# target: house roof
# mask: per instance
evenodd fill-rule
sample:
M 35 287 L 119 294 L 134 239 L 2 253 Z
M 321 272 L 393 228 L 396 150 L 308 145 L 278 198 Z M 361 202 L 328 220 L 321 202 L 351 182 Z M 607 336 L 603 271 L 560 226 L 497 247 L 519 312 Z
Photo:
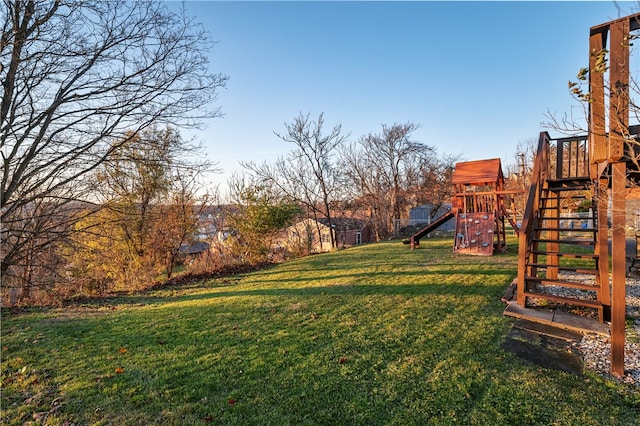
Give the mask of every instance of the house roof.
M 185 254 L 190 255 L 199 254 L 209 249 L 209 244 L 204 242 L 196 242 L 192 244 L 185 243 L 180 246 L 179 251 L 181 254 Z
M 480 160 L 465 162 L 460 162 L 456 164 L 452 179 L 452 184 L 464 184 L 477 185 L 494 183 L 504 180 L 501 166 L 501 162 L 499 158 L 493 158 L 495 159 Z

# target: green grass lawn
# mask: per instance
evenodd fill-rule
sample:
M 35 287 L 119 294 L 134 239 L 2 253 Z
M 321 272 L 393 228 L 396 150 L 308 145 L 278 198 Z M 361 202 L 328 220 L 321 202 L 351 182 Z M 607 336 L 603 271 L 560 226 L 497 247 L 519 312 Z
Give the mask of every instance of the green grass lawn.
M 446 424 L 483 425 L 618 425 L 640 424 L 640 398 L 638 393 L 589 373 L 579 377 L 529 364 L 500 348 L 514 320 L 503 316 L 500 298 L 516 274 L 517 242 L 511 241 L 507 253 L 489 257 L 453 255 L 451 239 L 421 240 L 421 249 L 413 251 L 398 242 L 373 244 L 293 261 L 239 277 L 198 283 L 78 306 L 10 314 L 2 312 L 2 424 L 148 425 L 227 424 L 256 425 Z

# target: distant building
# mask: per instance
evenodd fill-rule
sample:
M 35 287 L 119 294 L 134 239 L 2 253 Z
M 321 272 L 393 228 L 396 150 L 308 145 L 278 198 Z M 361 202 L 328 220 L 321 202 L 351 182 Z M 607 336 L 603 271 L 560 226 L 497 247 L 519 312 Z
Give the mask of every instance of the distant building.
M 347 218 L 336 218 L 332 219 L 332 228 L 329 227 L 328 219 L 324 218 L 316 221 L 310 217 L 290 226 L 283 231 L 277 242 L 279 248 L 292 252 L 299 252 L 314 253 L 327 252 L 332 250 L 331 241 L 331 234 L 332 232 L 338 248 L 343 248 L 370 242 L 372 241 L 373 235 L 370 225 L 365 221 L 357 219 Z
M 435 206 L 431 205 L 422 205 L 411 209 L 409 213 L 409 221 L 406 225 L 419 226 L 424 226 L 429 224 L 438 218 L 447 213 L 451 210 L 451 204 L 445 204 L 440 206 L 434 214 L 433 213 Z M 454 231 L 455 227 L 455 221 L 449 221 L 437 228 L 437 231 Z
M 204 252 L 210 250 L 210 244 L 203 242 L 197 241 L 190 244 L 188 243 L 184 243 L 180 246 L 179 251 L 180 258 L 182 262 L 186 263 L 191 261 L 199 255 Z
M 335 238 L 336 243 L 338 247 L 345 247 L 368 243 L 373 241 L 373 233 L 369 222 L 363 220 L 352 218 L 341 217 L 332 219 Z M 322 218 L 320 222 L 328 226 L 328 220 Z

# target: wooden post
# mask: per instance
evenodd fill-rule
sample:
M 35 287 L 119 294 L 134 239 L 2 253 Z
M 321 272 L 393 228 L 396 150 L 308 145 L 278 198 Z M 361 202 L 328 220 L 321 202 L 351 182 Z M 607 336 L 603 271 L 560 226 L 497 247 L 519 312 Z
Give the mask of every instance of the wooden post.
M 546 226 L 549 230 L 546 231 L 546 238 L 554 242 L 546 242 L 546 248 L 547 253 L 546 260 L 547 267 L 546 274 L 547 278 L 553 280 L 558 279 L 558 274 L 559 258 L 557 254 L 548 254 L 551 253 L 558 253 L 560 249 L 559 241 L 559 217 L 560 211 L 559 194 L 547 189 L 547 195 L 549 199 L 545 201 L 546 208 L 543 215 L 547 216 L 548 212 L 552 212 L 550 216 L 545 218 Z
M 629 32 L 629 20 L 615 21 L 611 26 L 610 31 L 610 73 L 609 77 L 610 91 L 609 116 L 609 146 L 608 158 L 609 162 L 614 162 L 622 160 L 625 154 L 625 137 L 628 133 L 629 109 L 629 40 L 627 39 Z M 624 179 L 626 187 L 626 176 Z
M 526 301 L 525 292 L 527 289 L 525 288 L 526 282 L 525 278 L 527 274 L 528 246 L 529 242 L 526 233 L 523 232 L 519 235 L 518 240 L 519 245 L 517 287 L 517 304 L 522 307 L 526 307 Z
M 613 22 L 610 27 L 610 73 L 609 77 L 610 89 L 609 118 L 609 159 L 612 169 L 612 301 L 611 334 L 612 341 L 611 352 L 611 374 L 618 376 L 624 375 L 625 319 L 626 307 L 626 261 L 625 220 L 626 162 L 624 162 L 625 148 L 625 136 L 628 132 L 629 97 L 628 93 L 629 79 L 629 42 L 627 38 L 629 33 L 629 21 L 625 19 Z
M 598 56 L 602 51 L 606 42 L 606 32 L 598 32 L 590 36 L 589 65 L 590 63 L 589 82 L 589 89 L 593 102 L 589 102 L 589 140 L 591 171 L 591 179 L 600 178 L 597 165 L 607 160 L 607 150 L 605 122 L 605 105 L 604 82 L 604 68 L 596 70 L 596 65 L 598 65 Z
M 611 300 L 609 278 L 609 266 L 608 257 L 609 253 L 608 246 L 608 217 L 607 213 L 608 205 L 608 194 L 607 190 L 608 180 L 602 177 L 598 182 L 595 195 L 597 222 L 597 244 L 595 248 L 595 252 L 598 256 L 598 273 L 597 278 L 600 289 L 600 300 L 603 305 L 603 317 L 599 321 L 611 321 Z
M 595 206 L 597 214 L 597 242 L 594 253 L 598 256 L 598 274 L 596 278 L 600 288 L 600 300 L 603 305 L 603 316 L 599 321 L 611 321 L 611 306 L 608 259 L 608 218 L 607 214 L 608 204 L 608 180 L 602 176 L 608 157 L 606 131 L 604 79 L 605 70 L 598 61 L 602 59 L 603 50 L 606 44 L 607 32 L 601 29 L 590 34 L 589 49 L 589 90 L 592 100 L 589 104 L 589 128 L 590 176 L 593 181 L 597 182 L 595 196 Z
M 563 165 L 564 157 L 564 143 L 559 140 L 556 144 L 556 169 L 555 178 L 558 179 L 565 177 L 564 172 L 564 163 Z
M 626 162 L 614 162 L 612 167 L 612 292 L 611 335 L 611 373 L 616 376 L 624 376 L 625 322 L 626 306 L 626 261 L 625 218 Z

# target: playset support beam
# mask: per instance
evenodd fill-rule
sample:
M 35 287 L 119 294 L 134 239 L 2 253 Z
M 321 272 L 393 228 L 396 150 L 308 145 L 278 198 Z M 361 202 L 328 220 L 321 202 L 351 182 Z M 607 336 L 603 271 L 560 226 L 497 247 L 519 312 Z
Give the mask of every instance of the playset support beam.
M 627 186 L 627 139 L 629 135 L 629 89 L 630 31 L 640 29 L 640 13 L 592 27 L 590 32 L 589 59 L 590 68 L 589 77 L 589 137 L 591 152 L 591 177 L 598 185 L 597 195 L 599 244 L 596 249 L 600 255 L 600 266 L 599 283 L 602 289 L 602 304 L 606 306 L 603 314 L 611 319 L 611 374 L 618 376 L 624 375 L 625 320 L 626 306 L 626 287 L 625 194 Z M 608 237 L 608 229 L 607 216 L 602 212 L 606 210 L 605 190 L 602 186 L 607 184 L 605 173 L 608 169 L 610 174 L 611 222 L 611 297 L 609 301 L 609 284 L 606 261 L 608 253 L 604 243 Z M 609 100 L 608 105 L 608 133 L 606 127 L 607 103 L 605 97 L 605 81 L 606 65 L 608 65 Z M 607 38 L 609 36 L 609 62 L 605 61 Z

